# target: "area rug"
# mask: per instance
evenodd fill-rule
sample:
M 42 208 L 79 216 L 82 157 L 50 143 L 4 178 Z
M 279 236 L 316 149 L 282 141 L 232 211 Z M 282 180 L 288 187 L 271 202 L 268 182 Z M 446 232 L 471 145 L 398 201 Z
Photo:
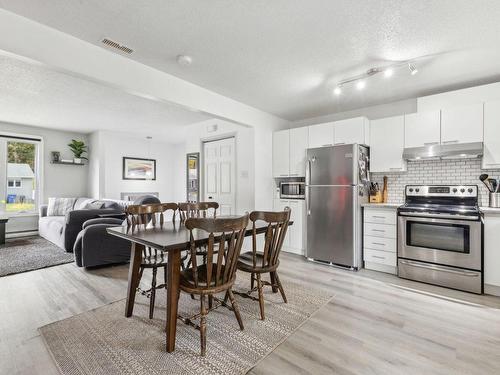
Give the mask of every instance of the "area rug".
M 8 239 L 4 245 L 0 245 L 0 276 L 4 276 L 53 266 L 74 261 L 74 255 L 67 252 L 41 237 L 35 236 L 22 238 Z
M 177 328 L 176 349 L 174 353 L 166 353 L 164 328 L 165 306 L 165 296 L 158 298 L 153 321 L 148 318 L 148 300 L 143 297 L 136 302 L 133 317 L 124 318 L 125 300 L 119 301 L 43 327 L 39 329 L 61 373 L 70 375 L 85 374 L 105 375 L 124 374 L 245 374 L 288 337 L 316 311 L 331 299 L 331 293 L 318 289 L 310 288 L 282 277 L 282 281 L 289 303 L 283 303 L 279 294 L 273 294 L 270 289 L 265 291 L 265 321 L 260 321 L 258 302 L 236 295 L 245 328 L 240 332 L 233 312 L 223 307 L 209 313 L 207 320 L 207 357 L 201 357 L 199 332 L 178 320 Z M 199 302 L 182 293 L 179 303 L 179 313 L 185 315 L 199 311 Z M 249 282 L 239 279 L 234 289 L 242 291 L 249 287 Z

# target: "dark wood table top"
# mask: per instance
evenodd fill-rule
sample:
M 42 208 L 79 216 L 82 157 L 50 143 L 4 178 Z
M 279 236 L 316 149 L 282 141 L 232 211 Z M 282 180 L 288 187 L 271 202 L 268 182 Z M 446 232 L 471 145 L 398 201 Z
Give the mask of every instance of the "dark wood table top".
M 108 233 L 124 239 L 150 247 L 165 251 L 174 250 L 184 250 L 189 249 L 190 243 L 190 232 L 182 223 L 176 221 L 174 222 L 165 222 L 161 228 L 159 224 L 154 227 L 140 228 L 133 231 L 125 226 L 112 227 L 106 229 Z M 193 234 L 196 244 L 203 245 L 208 241 L 208 233 L 202 230 L 193 230 Z M 267 227 L 266 222 L 256 222 L 256 229 L 257 233 L 264 233 Z M 246 236 L 252 235 L 252 224 L 250 221 L 247 227 Z M 290 220 L 289 225 L 294 223 Z M 225 219 L 230 216 L 224 216 Z

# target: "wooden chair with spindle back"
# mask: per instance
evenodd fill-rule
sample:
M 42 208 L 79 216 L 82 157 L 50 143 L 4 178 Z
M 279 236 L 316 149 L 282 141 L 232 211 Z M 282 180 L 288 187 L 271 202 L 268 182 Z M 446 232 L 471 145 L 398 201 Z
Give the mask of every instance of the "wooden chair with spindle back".
M 183 322 L 200 330 L 201 352 L 202 357 L 206 352 L 206 317 L 209 312 L 221 306 L 225 306 L 234 312 L 240 328 L 244 329 L 238 306 L 233 294 L 232 289 L 236 276 L 238 258 L 241 250 L 249 217 L 248 214 L 234 218 L 219 218 L 215 219 L 205 218 L 190 218 L 185 221 L 186 228 L 190 230 L 190 248 L 192 263 L 191 267 L 181 272 L 180 290 L 191 295 L 195 294 L 200 296 L 200 313 L 188 318 L 179 317 Z M 209 233 L 205 260 L 198 265 L 196 237 L 197 231 L 203 231 Z M 224 299 L 218 299 L 213 294 L 225 293 L 232 305 L 228 305 Z M 213 298 L 215 305 L 207 309 L 205 296 Z M 200 318 L 200 324 L 196 325 L 193 320 Z
M 251 274 L 251 290 L 246 293 L 237 293 L 240 295 L 259 301 L 261 320 L 265 319 L 264 309 L 263 286 L 271 286 L 274 293 L 280 292 L 284 302 L 287 303 L 286 296 L 278 275 L 277 271 L 279 264 L 279 257 L 287 231 L 289 224 L 291 211 L 289 207 L 285 207 L 285 210 L 281 212 L 273 212 L 255 211 L 250 214 L 250 219 L 252 223 L 252 251 L 244 252 L 240 257 L 238 263 L 237 269 Z M 268 225 L 265 234 L 265 241 L 262 252 L 257 250 L 257 242 L 256 221 L 265 221 Z M 269 273 L 271 282 L 268 282 L 261 279 L 262 273 Z M 258 291 L 258 299 L 250 295 L 253 291 Z M 253 287 L 256 280 L 257 286 Z
M 137 289 L 141 294 L 150 298 L 150 305 L 149 318 L 153 319 L 156 291 L 158 289 L 166 288 L 167 272 L 167 256 L 164 252 L 148 247 L 144 247 L 139 276 L 139 283 L 145 269 L 152 269 L 152 277 L 151 288 L 145 290 Z M 127 225 L 132 231 L 145 229 L 149 225 L 163 227 L 165 219 L 165 212 L 172 210 L 173 214 L 172 219 L 175 223 L 175 216 L 178 206 L 176 203 L 158 203 L 156 204 L 132 205 L 127 207 L 126 212 L 126 217 Z M 157 272 L 158 268 L 164 268 L 164 283 L 157 286 Z
M 189 218 L 205 218 L 209 217 L 216 218 L 218 207 L 219 209 L 219 204 L 216 202 L 209 201 L 211 202 L 195 202 L 197 203 L 190 202 L 178 203 L 179 210 L 179 214 L 181 222 L 185 222 Z

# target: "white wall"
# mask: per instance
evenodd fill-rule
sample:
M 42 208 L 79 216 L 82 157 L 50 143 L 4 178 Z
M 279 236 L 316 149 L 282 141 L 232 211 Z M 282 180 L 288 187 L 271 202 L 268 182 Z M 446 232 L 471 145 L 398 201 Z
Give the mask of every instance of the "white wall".
M 495 83 L 446 92 L 442 93 L 418 98 L 417 101 L 418 111 L 421 112 L 436 110 L 485 102 L 500 100 L 500 82 Z
M 293 128 L 334 121 L 363 116 L 371 120 L 417 112 L 417 98 L 413 98 L 379 105 L 371 106 L 349 111 L 334 113 L 328 115 L 299 120 L 291 123 L 289 127 Z
M 186 172 L 185 157 L 186 153 L 198 152 L 202 153 L 202 142 L 234 136 L 236 141 L 236 212 L 241 213 L 254 210 L 255 204 L 255 188 L 257 181 L 255 175 L 255 159 L 254 155 L 255 149 L 254 134 L 256 129 L 235 124 L 231 122 L 217 119 L 212 119 L 191 125 L 187 129 L 187 135 L 182 158 L 182 162 L 178 161 L 176 165 L 182 168 L 175 171 L 175 180 L 178 181 L 178 189 L 182 194 L 180 202 L 185 200 L 186 176 Z M 214 125 L 218 126 L 216 131 L 209 131 Z M 200 170 L 203 180 L 203 168 L 201 163 Z M 268 178 L 272 181 L 272 175 Z
M 43 190 L 42 203 L 46 203 L 49 197 L 74 197 L 87 196 L 88 192 L 87 185 L 88 166 L 83 166 L 61 165 L 51 164 L 51 151 L 60 151 L 62 158 L 72 159 L 73 156 L 67 145 L 73 139 L 79 139 L 88 142 L 87 136 L 83 134 L 68 132 L 63 132 L 44 128 L 0 122 L 0 132 L 14 133 L 29 136 L 38 136 L 42 138 L 43 142 L 43 165 L 42 188 Z M 28 218 L 14 218 L 10 219 L 7 225 L 7 231 L 10 232 L 33 230 L 37 230 L 37 217 L 32 216 Z
M 172 144 L 153 139 L 150 142 L 144 138 L 115 132 L 101 131 L 94 133 L 90 136 L 92 146 L 90 155 L 94 162 L 91 166 L 89 177 L 89 184 L 93 198 L 121 199 L 121 192 L 158 192 L 162 201 L 175 201 L 175 190 L 174 167 L 173 163 L 175 150 Z M 123 156 L 153 159 L 156 159 L 156 180 L 123 180 L 122 175 Z

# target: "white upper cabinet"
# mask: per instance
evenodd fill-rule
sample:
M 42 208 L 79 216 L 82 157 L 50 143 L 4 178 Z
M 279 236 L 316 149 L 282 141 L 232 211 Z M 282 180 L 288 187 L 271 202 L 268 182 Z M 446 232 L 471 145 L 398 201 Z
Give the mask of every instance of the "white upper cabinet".
M 404 115 L 370 121 L 370 172 L 397 172 L 406 170 L 406 163 L 402 157 L 404 146 Z
M 329 122 L 331 123 L 326 123 L 322 124 L 314 125 L 308 127 L 309 137 L 309 148 L 323 147 L 328 146 L 332 146 L 334 142 L 334 122 Z
M 443 145 L 456 143 L 479 142 L 483 142 L 483 103 L 459 107 L 444 109 L 441 110 L 441 142 Z
M 440 144 L 440 140 L 441 112 L 439 110 L 435 111 L 415 113 L 405 115 L 405 148 L 421 147 Z
M 496 101 L 494 102 L 488 102 L 484 104 L 484 153 L 482 161 L 482 169 L 500 169 L 500 101 Z
M 290 130 L 281 130 L 273 133 L 273 177 L 285 177 L 289 175 L 290 165 Z
M 369 143 L 369 120 L 364 117 L 358 117 L 356 118 L 348 119 L 334 122 L 334 144 L 349 144 L 356 143 L 368 145 Z
M 290 144 L 289 171 L 289 175 L 293 177 L 296 176 L 305 176 L 305 167 L 306 151 L 308 147 L 308 129 L 309 128 L 305 127 L 300 128 L 290 129 L 290 135 L 289 140 Z

